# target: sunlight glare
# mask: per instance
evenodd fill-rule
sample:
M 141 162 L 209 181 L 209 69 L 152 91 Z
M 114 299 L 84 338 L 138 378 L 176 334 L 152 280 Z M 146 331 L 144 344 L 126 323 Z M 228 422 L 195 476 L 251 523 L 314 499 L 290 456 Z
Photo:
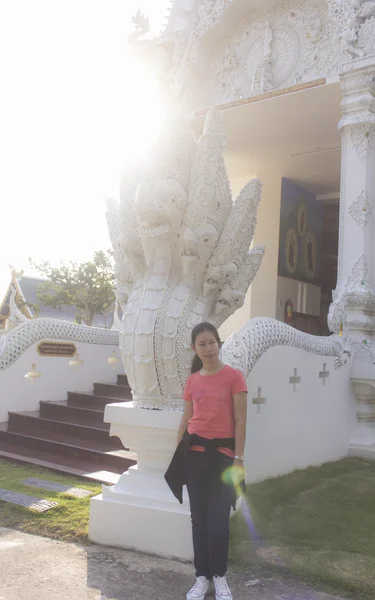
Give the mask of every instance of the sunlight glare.
M 29 273 L 28 256 L 36 261 L 49 260 L 53 263 L 87 260 L 95 250 L 105 249 L 110 247 L 105 217 L 105 197 L 119 198 L 120 174 L 129 161 L 145 155 L 159 133 L 165 110 L 157 84 L 147 66 L 134 57 L 126 41 L 132 28 L 131 17 L 139 7 L 155 19 L 163 21 L 168 0 L 156 4 L 150 0 L 113 0 L 109 3 L 96 0 L 53 2 L 49 0 L 14 0 L 4 5 L 0 28 L 0 53 L 6 60 L 1 61 L 2 103 L 0 114 L 2 176 L 0 180 L 0 195 L 3 211 L 0 239 L 0 302 L 9 282 L 9 263 Z

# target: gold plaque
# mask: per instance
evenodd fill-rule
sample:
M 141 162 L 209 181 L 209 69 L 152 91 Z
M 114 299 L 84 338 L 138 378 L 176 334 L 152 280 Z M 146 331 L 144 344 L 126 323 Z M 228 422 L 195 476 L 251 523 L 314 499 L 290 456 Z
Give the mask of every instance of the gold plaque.
M 67 342 L 42 341 L 38 344 L 37 349 L 39 355 L 46 357 L 73 357 L 77 352 L 75 344 Z

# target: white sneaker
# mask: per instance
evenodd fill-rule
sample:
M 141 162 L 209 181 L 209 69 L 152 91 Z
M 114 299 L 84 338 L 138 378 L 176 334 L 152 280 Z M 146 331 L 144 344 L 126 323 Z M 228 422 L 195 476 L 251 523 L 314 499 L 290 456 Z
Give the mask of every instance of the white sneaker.
M 221 577 L 213 576 L 213 580 L 215 591 L 215 600 L 233 600 L 233 598 L 230 590 L 225 576 Z
M 204 600 L 206 594 L 209 589 L 210 585 L 210 581 L 204 576 L 200 576 L 196 578 L 196 582 L 190 590 L 187 595 L 187 600 Z

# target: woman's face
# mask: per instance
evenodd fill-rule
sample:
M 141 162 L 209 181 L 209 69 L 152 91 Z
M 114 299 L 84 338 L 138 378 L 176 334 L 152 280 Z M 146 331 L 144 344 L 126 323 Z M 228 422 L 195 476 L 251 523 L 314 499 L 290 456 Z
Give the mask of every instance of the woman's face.
M 212 332 L 208 331 L 204 331 L 197 335 L 193 349 L 196 353 L 203 363 L 210 363 L 214 362 L 218 360 L 219 352 L 219 344 L 215 336 Z

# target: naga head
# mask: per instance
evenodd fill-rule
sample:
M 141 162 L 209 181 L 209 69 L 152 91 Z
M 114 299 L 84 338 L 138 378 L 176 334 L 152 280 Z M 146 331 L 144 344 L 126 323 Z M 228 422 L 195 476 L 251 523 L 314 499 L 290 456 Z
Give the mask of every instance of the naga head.
M 191 130 L 187 127 L 186 122 L 180 112 L 176 111 L 169 117 L 167 126 L 163 131 L 163 135 L 151 152 L 152 159 L 148 161 L 138 185 L 134 208 L 138 220 L 140 234 L 152 237 L 164 234 L 169 231 L 176 232 L 180 230 L 188 202 L 188 190 L 193 158 L 196 147 L 196 142 Z
M 151 177 L 143 179 L 139 184 L 136 195 L 135 202 L 135 213 L 138 219 L 140 232 L 143 235 L 149 235 L 153 237 L 168 230 L 173 230 L 180 229 L 188 198 L 187 190 L 179 181 L 170 177 L 160 180 Z

